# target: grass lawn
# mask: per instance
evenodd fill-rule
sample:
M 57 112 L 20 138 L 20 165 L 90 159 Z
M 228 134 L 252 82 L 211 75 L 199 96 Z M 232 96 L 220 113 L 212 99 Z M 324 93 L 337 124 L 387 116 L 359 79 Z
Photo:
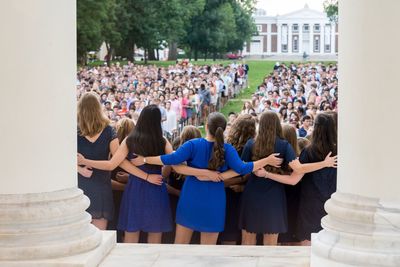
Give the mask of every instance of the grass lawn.
M 232 101 L 230 101 L 222 108 L 221 112 L 226 116 L 231 112 L 240 112 L 243 105 L 243 101 L 247 99 L 251 99 L 252 94 L 254 93 L 263 80 L 264 77 L 271 72 L 272 72 L 275 61 L 260 61 L 254 60 L 252 61 L 250 60 L 245 62 L 249 65 L 249 72 L 248 83 L 249 87 L 244 90 L 239 96 Z

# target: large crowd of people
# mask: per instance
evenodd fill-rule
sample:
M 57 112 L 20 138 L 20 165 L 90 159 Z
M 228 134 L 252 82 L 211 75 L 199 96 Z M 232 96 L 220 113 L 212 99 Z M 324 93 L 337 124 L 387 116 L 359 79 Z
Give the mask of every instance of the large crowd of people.
M 247 75 L 249 68 L 247 64 L 238 64 L 234 62 L 228 65 L 208 65 L 198 66 L 185 61 L 166 67 L 161 67 L 140 65 L 129 62 L 125 65 L 116 64 L 91 68 L 81 68 L 77 75 L 77 96 L 78 100 L 86 92 L 94 92 L 99 94 L 104 111 L 114 126 L 120 119 L 129 118 L 136 122 L 143 108 L 151 104 L 159 106 L 162 113 L 163 131 L 170 140 L 177 136 L 185 125 L 192 125 L 199 126 L 204 124 L 204 120 L 210 112 L 217 111 L 231 98 L 235 97 L 241 90 L 247 86 Z
M 265 77 L 250 101 L 245 103 L 240 114 L 232 113 L 226 118 L 216 110 L 226 99 L 238 93 L 246 78 L 248 67 L 244 65 L 230 66 L 173 66 L 161 69 L 130 64 L 126 66 L 100 67 L 93 70 L 81 70 L 78 74 L 78 185 L 92 201 L 87 211 L 92 215 L 92 223 L 100 229 L 117 229 L 119 242 L 178 243 L 268 245 L 286 244 L 310 245 L 311 234 L 321 230 L 321 218 L 325 215 L 324 204 L 336 190 L 337 144 L 338 73 L 336 65 L 308 64 L 277 64 L 273 72 Z M 169 118 L 176 124 L 176 133 L 169 132 Z M 198 126 L 205 125 L 206 136 L 202 138 Z M 193 95 L 200 95 L 191 103 Z

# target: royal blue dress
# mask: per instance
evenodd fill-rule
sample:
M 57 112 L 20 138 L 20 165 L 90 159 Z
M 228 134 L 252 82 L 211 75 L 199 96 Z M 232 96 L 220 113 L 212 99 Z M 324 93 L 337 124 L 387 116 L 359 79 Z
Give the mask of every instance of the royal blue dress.
M 140 178 L 130 174 L 128 182 L 125 188 L 121 203 L 119 220 L 118 225 L 118 229 L 123 231 L 132 232 L 142 231 L 145 232 L 153 232 L 155 233 L 172 231 L 173 226 L 169 198 L 165 182 L 161 186 L 153 184 Z M 145 172 L 149 174 L 161 174 L 162 166 L 146 164 L 138 167 Z M 131 154 L 129 158 L 133 158 L 133 154 Z
M 242 194 L 242 200 L 240 208 L 239 227 L 251 233 L 274 234 L 286 232 L 288 228 L 287 215 L 287 209 L 285 189 L 284 184 L 262 177 L 258 177 L 252 173 Z M 287 141 L 276 137 L 273 153 L 279 153 L 278 157 L 283 158 L 282 168 L 286 167 L 288 163 L 296 159 L 296 155 L 291 145 Z M 242 157 L 243 161 L 252 161 L 252 149 L 255 141 L 251 139 L 246 144 L 243 150 Z
M 199 232 L 220 232 L 224 231 L 226 200 L 224 182 L 201 181 L 192 176 L 187 176 L 184 183 L 180 196 L 177 209 L 176 223 Z M 213 150 L 214 143 L 202 138 L 186 141 L 175 153 L 160 156 L 164 165 L 175 165 L 186 161 L 188 166 L 201 169 L 207 169 Z M 223 172 L 229 169 L 233 169 L 236 172 L 242 175 L 250 173 L 253 169 L 253 162 L 244 163 L 240 158 L 236 150 L 229 144 L 224 144 L 225 154 L 225 164 L 218 171 Z

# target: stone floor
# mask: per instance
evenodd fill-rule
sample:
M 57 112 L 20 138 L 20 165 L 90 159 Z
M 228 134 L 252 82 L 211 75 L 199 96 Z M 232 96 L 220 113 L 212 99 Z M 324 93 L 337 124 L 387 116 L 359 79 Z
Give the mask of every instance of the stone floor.
M 147 267 L 148 266 L 164 266 L 183 267 L 192 266 L 196 267 L 205 266 L 210 267 L 215 266 L 219 266 L 233 267 L 237 266 L 244 267 L 251 266 L 280 267 L 308 267 L 310 262 L 310 247 L 289 247 L 237 246 L 210 246 L 188 245 L 160 245 L 138 244 L 118 244 L 100 265 L 100 267 L 129 266 Z

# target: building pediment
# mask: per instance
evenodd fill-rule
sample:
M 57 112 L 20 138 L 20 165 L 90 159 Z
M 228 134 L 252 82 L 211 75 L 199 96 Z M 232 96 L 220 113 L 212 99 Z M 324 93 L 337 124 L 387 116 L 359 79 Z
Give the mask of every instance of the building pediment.
M 307 18 L 314 19 L 327 19 L 327 17 L 325 13 L 321 12 L 311 9 L 306 6 L 302 9 L 286 14 L 282 15 L 278 15 L 279 19 L 309 19 Z

